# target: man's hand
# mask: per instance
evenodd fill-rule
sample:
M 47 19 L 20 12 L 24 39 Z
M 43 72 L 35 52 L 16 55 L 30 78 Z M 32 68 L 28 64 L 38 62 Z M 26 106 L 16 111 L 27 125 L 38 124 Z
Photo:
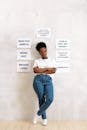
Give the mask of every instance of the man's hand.
M 37 67 L 33 68 L 34 73 L 41 73 L 52 74 L 56 72 L 56 68 L 42 68 Z
M 49 69 L 47 68 L 42 68 L 36 67 L 34 68 L 33 69 L 34 73 L 44 73 Z
M 56 68 L 48 68 L 46 72 L 46 74 L 52 74 L 56 72 Z

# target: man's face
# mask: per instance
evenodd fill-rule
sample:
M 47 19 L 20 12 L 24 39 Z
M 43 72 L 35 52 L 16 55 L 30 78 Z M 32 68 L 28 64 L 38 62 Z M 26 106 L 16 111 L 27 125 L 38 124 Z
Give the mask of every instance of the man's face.
M 44 47 L 40 49 L 39 52 L 42 58 L 47 58 L 47 49 Z

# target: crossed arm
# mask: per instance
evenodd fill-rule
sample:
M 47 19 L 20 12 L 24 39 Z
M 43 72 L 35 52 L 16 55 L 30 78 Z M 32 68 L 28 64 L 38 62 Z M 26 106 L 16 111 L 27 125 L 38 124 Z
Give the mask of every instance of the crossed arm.
M 33 69 L 34 73 L 43 73 L 48 74 L 52 74 L 56 72 L 56 68 L 44 68 L 34 67 Z

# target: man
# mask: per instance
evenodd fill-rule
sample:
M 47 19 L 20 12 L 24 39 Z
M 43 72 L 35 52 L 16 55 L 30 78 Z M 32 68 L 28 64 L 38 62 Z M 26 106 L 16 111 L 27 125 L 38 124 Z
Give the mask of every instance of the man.
M 37 95 L 39 103 L 39 109 L 37 113 L 37 116 L 35 117 L 40 116 L 42 116 L 42 123 L 43 125 L 47 125 L 47 120 L 46 111 L 47 109 L 51 104 L 53 100 L 54 96 L 53 91 L 53 87 L 52 78 L 54 74 L 56 71 L 56 67 L 55 60 L 53 60 L 50 58 L 48 58 L 47 51 L 47 47 L 45 43 L 44 42 L 40 42 L 36 45 L 36 49 L 39 53 L 41 57 L 41 58 L 35 60 L 33 67 L 33 70 L 36 75 L 35 75 L 33 83 L 33 87 Z M 37 123 L 37 119 L 38 118 L 34 118 L 34 123 Z

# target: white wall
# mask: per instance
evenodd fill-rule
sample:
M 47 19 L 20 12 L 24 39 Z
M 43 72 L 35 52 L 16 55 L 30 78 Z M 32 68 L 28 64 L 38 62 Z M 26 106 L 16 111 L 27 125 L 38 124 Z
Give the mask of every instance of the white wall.
M 20 119 L 32 119 L 33 114 L 34 110 L 34 107 L 37 103 L 37 99 L 32 87 L 33 75 L 32 71 L 32 67 L 30 73 L 16 73 L 16 45 L 18 37 L 24 37 L 26 36 L 32 39 L 32 57 L 35 58 L 36 54 L 34 47 L 37 41 L 34 35 L 34 32 L 37 27 L 48 27 L 52 29 L 52 34 L 51 39 L 45 40 L 49 49 L 48 50 L 50 57 L 55 57 L 55 42 L 56 38 L 64 38 L 68 39 L 72 41 L 71 48 L 71 63 L 72 65 L 71 72 L 67 73 L 57 73 L 55 76 L 54 81 L 55 99 L 53 103 L 48 110 L 48 117 L 50 120 L 55 119 L 61 120 L 74 119 L 87 119 L 87 62 L 87 57 L 86 53 L 87 49 L 87 41 L 86 37 L 87 31 L 87 0 L 35 0 L 37 1 L 31 0 L 1 0 L 0 3 L 0 60 L 0 116 L 0 120 Z M 33 60 L 32 63 L 33 65 Z

